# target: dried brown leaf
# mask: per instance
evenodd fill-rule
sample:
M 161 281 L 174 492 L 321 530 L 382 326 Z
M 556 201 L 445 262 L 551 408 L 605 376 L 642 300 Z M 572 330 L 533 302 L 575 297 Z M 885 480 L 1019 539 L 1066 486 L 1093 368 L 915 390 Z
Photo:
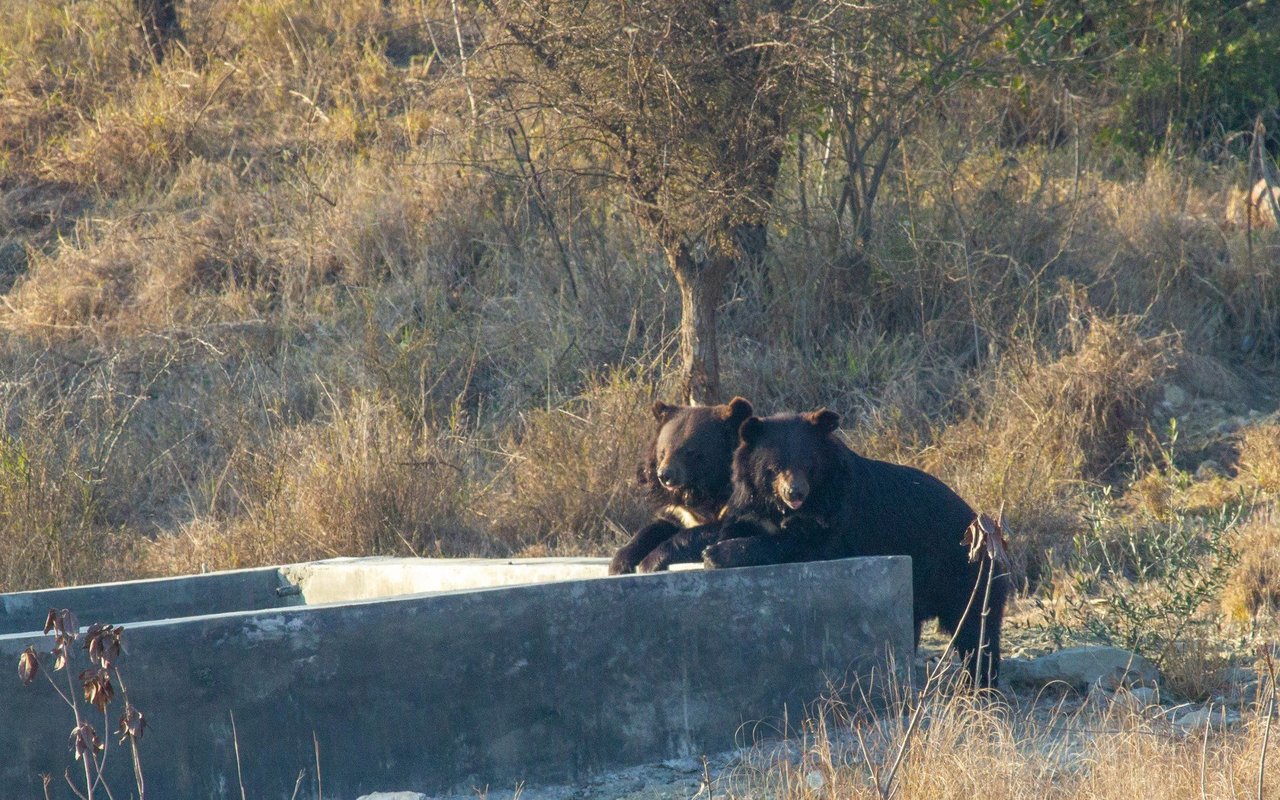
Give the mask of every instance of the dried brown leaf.
M 962 542 L 968 549 L 968 559 L 972 563 L 985 556 L 994 563 L 1008 564 L 1007 542 L 1003 526 L 1001 522 L 984 513 L 976 516 L 965 532 Z
M 30 685 L 37 675 L 39 670 L 39 661 L 37 653 L 34 646 L 28 646 L 21 655 L 19 661 L 19 675 L 22 680 L 24 685 Z
M 70 643 L 67 637 L 59 635 L 50 654 L 54 657 L 54 663 L 53 667 L 54 671 L 59 671 L 66 667 L 70 661 Z
M 85 632 L 85 647 L 89 654 L 90 660 L 99 664 L 105 669 L 110 669 L 119 657 L 122 649 L 120 638 L 123 628 L 118 628 L 108 624 L 96 623 Z
M 120 720 L 118 733 L 121 745 L 128 739 L 141 740 L 147 724 L 143 713 L 130 704 L 126 704 L 126 708 Z
M 85 701 L 96 707 L 101 711 L 105 711 L 106 707 L 111 701 L 114 696 L 114 689 L 109 674 L 104 670 L 86 670 L 81 673 L 79 677 L 82 683 Z
M 76 761 L 83 757 L 87 758 L 94 753 L 103 750 L 103 745 L 95 729 L 87 722 L 83 722 L 71 731 L 70 745 L 74 749 Z
M 46 621 L 46 633 L 48 633 L 51 620 L 53 630 L 60 635 L 67 635 L 73 639 L 78 636 L 79 632 L 78 618 L 70 609 L 65 608 L 57 611 L 50 609 L 50 616 Z

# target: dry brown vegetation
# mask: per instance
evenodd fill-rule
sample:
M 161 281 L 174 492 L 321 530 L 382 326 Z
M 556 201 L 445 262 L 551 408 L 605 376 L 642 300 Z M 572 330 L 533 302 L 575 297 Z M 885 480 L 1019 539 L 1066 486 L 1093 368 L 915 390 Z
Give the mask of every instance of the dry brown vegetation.
M 18 0 L 0 10 L 0 590 L 361 554 L 608 554 L 646 515 L 631 482 L 652 399 L 676 394 L 681 297 L 662 254 L 618 190 L 598 170 L 606 149 L 570 148 L 572 126 L 552 109 L 516 106 L 520 91 L 499 72 L 514 62 L 484 49 L 484 10 L 422 0 L 351 3 L 197 0 L 179 4 L 185 37 L 157 65 L 123 4 Z M 1027 636 L 1130 631 L 1142 621 L 1090 616 L 1090 587 L 1137 593 L 1170 607 L 1194 609 L 1195 623 L 1159 635 L 1213 644 L 1160 650 L 1191 694 L 1207 662 L 1243 651 L 1280 606 L 1279 427 L 1274 417 L 1280 333 L 1280 234 L 1244 224 L 1248 166 L 1236 157 L 1202 158 L 1172 147 L 1142 155 L 1113 141 L 1116 113 L 1103 96 L 1083 98 L 1039 75 L 1024 92 L 974 85 L 939 94 L 892 153 L 868 242 L 841 206 L 842 153 L 824 122 L 789 137 L 770 207 L 768 256 L 735 272 L 718 313 L 723 386 L 767 411 L 827 406 L 839 411 L 858 450 L 935 470 L 981 508 L 1005 511 L 1022 602 Z M 1189 796 L 1207 762 L 1215 797 L 1242 792 L 1259 747 L 1255 729 L 1212 745 L 1148 734 L 1137 716 L 1091 741 L 1086 771 L 1062 772 L 1055 749 L 1036 750 L 997 709 L 949 711 L 934 721 L 907 776 L 908 796 L 1083 796 Z M 780 772 L 782 797 L 862 796 L 858 773 L 827 765 L 834 789 L 813 793 Z M 1185 586 L 1161 568 L 1172 553 L 1203 582 Z M 1185 765 L 1151 771 L 1161 783 L 1135 784 L 1134 762 Z M 943 769 L 987 782 L 930 784 Z
M 647 402 L 671 394 L 680 300 L 659 253 L 586 161 L 571 164 L 555 151 L 556 117 L 531 110 L 516 138 L 485 89 L 506 59 L 486 63 L 478 15 L 456 20 L 447 4 L 190 3 L 183 6 L 185 41 L 156 66 L 135 26 L 114 7 L 88 2 L 65 14 L 32 1 L 4 9 L 0 274 L 3 357 L 5 588 L 353 553 L 604 552 L 644 515 L 628 487 Z M 1200 456 L 1222 460 L 1220 481 L 1276 492 L 1274 427 L 1252 421 L 1215 440 L 1214 425 L 1269 405 L 1280 295 L 1273 234 L 1246 235 L 1234 203 L 1243 173 L 1228 162 L 1134 158 L 1094 142 L 1089 114 L 1058 108 L 1073 130 L 1071 147 L 1003 149 L 984 134 L 1009 108 L 984 90 L 949 98 L 904 142 L 876 214 L 884 222 L 868 247 L 850 249 L 847 217 L 832 212 L 838 167 L 818 134 L 802 134 L 779 177 L 769 258 L 738 273 L 720 315 L 727 385 L 767 410 L 829 405 L 846 415 L 850 439 L 865 451 L 935 469 L 983 508 L 1004 508 L 1014 530 L 1018 574 L 1035 582 L 1080 531 L 1088 493 L 1107 485 L 1118 495 L 1156 463 L 1168 415 L 1181 414 L 1193 438 L 1176 465 L 1193 473 Z M 1170 380 L 1192 397 L 1179 409 L 1156 406 Z
M 1122 691 L 1113 702 L 1099 704 L 1045 700 L 1034 706 L 992 704 L 963 694 L 924 699 L 923 726 L 910 730 L 910 703 L 901 714 L 849 715 L 850 706 L 829 702 L 815 712 L 800 737 L 801 752 L 772 758 L 767 752 L 724 778 L 726 798 L 772 797 L 781 800 L 825 800 L 829 798 L 1009 798 L 1087 798 L 1125 800 L 1135 797 L 1187 798 L 1268 797 L 1280 789 L 1280 768 L 1274 761 L 1274 734 L 1262 713 L 1234 730 L 1205 735 L 1203 728 L 1186 730 L 1172 723 L 1163 707 L 1147 707 Z M 892 771 L 901 753 L 900 767 Z

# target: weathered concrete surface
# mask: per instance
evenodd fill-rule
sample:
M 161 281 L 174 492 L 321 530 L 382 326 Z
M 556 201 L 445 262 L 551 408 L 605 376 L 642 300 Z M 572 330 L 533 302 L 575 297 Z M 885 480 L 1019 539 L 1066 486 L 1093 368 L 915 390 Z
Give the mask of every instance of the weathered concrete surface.
M 199 575 L 0 594 L 0 634 L 41 630 L 48 608 L 69 608 L 83 619 L 123 624 L 144 620 L 167 619 L 218 613 L 372 599 L 402 595 L 603 577 L 607 575 L 608 558 L 489 559 L 389 558 L 340 558 L 282 566 L 210 573 Z
M 300 587 L 303 599 L 309 605 L 370 599 L 417 593 L 451 591 L 569 580 L 577 580 L 607 576 L 609 558 L 529 558 L 519 559 L 389 558 L 340 558 L 281 567 L 280 572 L 287 581 Z
M 909 559 L 897 557 L 586 580 L 325 606 L 233 613 L 129 626 L 125 670 L 132 699 L 152 721 L 141 751 L 149 796 L 159 798 L 237 798 L 239 794 L 229 712 L 234 711 L 246 790 L 256 797 L 290 797 L 299 770 L 314 766 L 313 734 L 318 742 L 325 798 L 343 800 L 378 791 L 440 792 L 571 780 L 621 766 L 729 749 L 758 730 L 773 734 L 785 713 L 794 725 L 829 686 L 883 665 L 887 648 L 908 664 L 912 632 Z M 72 761 L 67 749 L 70 714 L 44 680 L 24 688 L 14 673 L 0 684 L 0 796 L 40 797 L 40 772 L 59 776 Z M 124 752 L 116 747 L 106 767 L 118 794 L 133 784 Z M 13 665 L 26 643 L 46 637 L 0 636 L 0 658 Z M 314 797 L 309 779 L 300 797 Z
M 288 585 L 282 578 L 278 568 L 271 567 L 211 573 L 200 575 L 0 594 L 0 635 L 41 630 L 49 608 L 69 608 L 78 615 L 92 615 L 93 620 L 121 624 L 135 621 L 297 605 L 302 602 L 302 597 L 279 594 L 277 590 Z

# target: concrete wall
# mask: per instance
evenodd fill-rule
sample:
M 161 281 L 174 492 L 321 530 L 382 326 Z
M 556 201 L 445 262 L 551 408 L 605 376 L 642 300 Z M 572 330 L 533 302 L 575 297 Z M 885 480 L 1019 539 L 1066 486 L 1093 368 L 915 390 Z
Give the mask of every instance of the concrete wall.
M 234 611 L 244 611 L 381 598 L 402 595 L 603 577 L 607 575 L 608 558 L 457 559 L 376 557 L 372 558 L 339 558 L 274 567 L 218 572 L 183 577 L 142 580 L 0 594 L 0 635 L 41 630 L 49 608 L 71 608 L 85 624 L 95 621 L 124 624 L 142 620 L 168 619 Z
M 573 780 L 605 769 L 723 750 L 750 740 L 755 721 L 797 723 L 829 684 L 882 666 L 887 647 L 905 661 L 912 645 L 910 560 L 898 557 L 574 581 L 334 605 L 229 613 L 132 625 L 125 634 L 130 653 L 123 667 L 132 698 L 152 722 L 141 748 L 149 798 L 239 798 L 229 712 L 234 711 L 245 786 L 251 797 L 290 797 L 299 769 L 314 773 L 313 736 L 318 740 L 325 798 L 343 800 L 374 791 L 410 790 L 428 792 Z M 40 797 L 40 772 L 60 777 L 68 764 L 69 712 L 44 680 L 23 688 L 13 669 L 0 684 L 0 797 Z M 122 748 L 110 753 L 107 770 L 118 797 L 127 796 L 133 781 Z M 0 658 L 13 665 L 25 644 L 45 636 L 0 636 Z M 309 778 L 299 797 L 314 797 Z
M 77 614 L 85 624 L 99 621 L 118 625 L 136 621 L 255 609 L 271 608 L 302 604 L 302 597 L 295 595 L 279 595 L 278 590 L 289 585 L 282 577 L 278 568 L 270 567 L 179 577 L 0 594 L 0 634 L 41 631 L 49 608 L 68 608 Z

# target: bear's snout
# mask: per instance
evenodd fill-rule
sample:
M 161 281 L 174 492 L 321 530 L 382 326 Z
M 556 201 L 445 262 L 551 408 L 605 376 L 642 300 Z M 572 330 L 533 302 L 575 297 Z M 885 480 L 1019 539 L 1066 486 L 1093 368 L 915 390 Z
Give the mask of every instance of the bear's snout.
M 804 503 L 809 493 L 809 484 L 807 478 L 800 473 L 779 473 L 775 481 L 775 492 L 785 505 L 793 510 L 799 510 Z
M 656 476 L 660 484 L 665 488 L 669 490 L 675 490 L 684 485 L 685 481 L 684 472 L 677 463 L 665 463 L 659 465 L 656 472 Z

